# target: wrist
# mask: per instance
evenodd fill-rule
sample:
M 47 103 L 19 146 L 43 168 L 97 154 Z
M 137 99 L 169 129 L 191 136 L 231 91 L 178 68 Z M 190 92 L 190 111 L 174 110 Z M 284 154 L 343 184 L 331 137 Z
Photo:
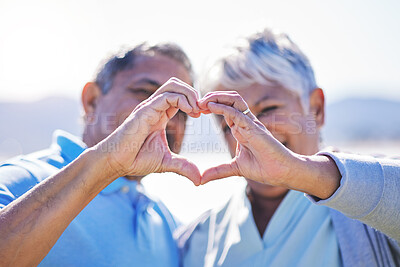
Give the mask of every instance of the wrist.
M 110 157 L 109 152 L 103 150 L 101 146 L 96 146 L 91 148 L 90 148 L 85 152 L 85 156 L 90 167 L 94 171 L 101 181 L 105 181 L 108 184 L 112 182 L 116 179 L 122 175 L 118 172 L 118 168 L 113 167 L 110 161 Z
M 288 185 L 289 188 L 315 196 L 321 199 L 327 199 L 337 190 L 340 184 L 341 175 L 334 161 L 330 158 L 326 156 L 320 155 L 305 156 L 301 155 L 296 155 L 296 163 L 292 169 L 293 173 L 291 177 L 291 181 Z

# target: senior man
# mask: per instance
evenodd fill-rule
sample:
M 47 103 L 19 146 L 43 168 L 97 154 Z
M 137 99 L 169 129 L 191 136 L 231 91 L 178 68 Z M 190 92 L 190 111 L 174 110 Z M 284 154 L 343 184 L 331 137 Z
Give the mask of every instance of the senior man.
M 52 147 L 46 150 L 8 160 L 0 168 L 0 266 L 7 266 L 127 266 L 179 266 L 177 247 L 172 236 L 176 224 L 171 215 L 162 204 L 148 197 L 138 182 L 147 173 L 172 171 L 186 176 L 198 185 L 200 181 L 200 173 L 194 164 L 174 153 L 179 151 L 184 134 L 186 113 L 194 117 L 199 117 L 197 105 L 198 94 L 189 84 L 193 83 L 191 65 L 185 53 L 176 44 L 163 44 L 153 45 L 141 44 L 123 55 L 113 57 L 102 67 L 94 82 L 86 83 L 82 92 L 82 102 L 85 114 L 85 122 L 82 140 L 65 132 L 55 131 Z
M 216 63 L 207 77 L 206 90 L 212 90 L 199 101 L 199 108 L 224 116 L 218 119 L 233 158 L 231 162 L 205 170 L 201 183 L 230 176 L 244 176 L 247 181 L 247 188 L 232 197 L 224 206 L 212 209 L 179 233 L 184 266 L 375 266 L 400 266 L 400 209 L 399 162 L 381 159 L 365 158 L 342 154 L 337 155 L 327 152 L 315 155 L 320 149 L 320 130 L 325 120 L 324 93 L 316 84 L 313 70 L 307 58 L 296 45 L 284 34 L 266 29 L 250 36 L 233 48 L 229 54 Z M 308 200 L 302 192 L 308 193 Z

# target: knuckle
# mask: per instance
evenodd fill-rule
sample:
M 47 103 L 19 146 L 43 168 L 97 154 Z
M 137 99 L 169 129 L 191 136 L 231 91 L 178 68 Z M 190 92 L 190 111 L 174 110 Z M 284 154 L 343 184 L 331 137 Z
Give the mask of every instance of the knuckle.
M 243 100 L 242 96 L 237 93 L 234 95 L 234 99 L 238 101 L 243 101 Z
M 168 98 L 172 96 L 173 96 L 173 94 L 167 91 L 168 92 L 164 92 L 157 97 L 160 97 Z
M 173 83 L 176 83 L 181 81 L 176 77 L 172 76 L 174 77 L 172 77 L 168 80 Z
M 197 99 L 197 94 L 193 91 L 191 91 L 190 95 L 193 99 Z
M 241 112 L 235 109 L 234 113 L 233 114 L 234 118 L 237 119 L 235 118 L 240 118 Z
M 170 79 L 171 80 L 169 80 L 162 86 L 165 92 L 165 90 L 170 90 L 171 88 L 171 86 L 175 86 L 176 85 L 176 81 L 174 81 Z

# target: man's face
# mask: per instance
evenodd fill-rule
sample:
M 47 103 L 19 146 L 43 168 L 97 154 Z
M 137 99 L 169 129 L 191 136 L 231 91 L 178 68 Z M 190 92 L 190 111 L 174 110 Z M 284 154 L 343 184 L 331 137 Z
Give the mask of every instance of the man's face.
M 91 133 L 93 139 L 92 143 L 98 143 L 114 131 L 129 115 L 137 105 L 146 99 L 171 77 L 176 77 L 189 84 L 192 84 L 190 74 L 182 64 L 168 57 L 157 54 L 153 56 L 136 56 L 133 68 L 117 73 L 112 86 L 108 93 L 99 97 L 96 103 L 94 118 Z M 186 116 L 179 111 L 176 116 L 168 123 L 166 131 L 168 140 L 172 151 L 179 152 L 184 133 Z

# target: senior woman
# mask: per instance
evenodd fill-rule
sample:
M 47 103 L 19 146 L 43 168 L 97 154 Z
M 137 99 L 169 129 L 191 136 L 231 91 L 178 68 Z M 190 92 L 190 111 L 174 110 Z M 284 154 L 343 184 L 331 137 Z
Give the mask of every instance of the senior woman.
M 400 249 L 397 243 L 400 239 L 400 213 L 399 209 L 400 189 L 397 175 L 385 162 L 370 158 L 365 160 L 372 163 L 367 167 L 349 155 L 336 155 L 326 152 L 316 154 L 320 149 L 320 130 L 324 122 L 324 93 L 316 84 L 312 67 L 306 57 L 287 35 L 266 29 L 247 38 L 245 42 L 233 49 L 232 53 L 218 61 L 210 71 L 208 88 L 213 89 L 199 101 L 199 108 L 222 115 L 219 120 L 233 158 L 232 162 L 209 169 L 203 174 L 202 183 L 230 176 L 244 176 L 248 183 L 246 190 L 233 196 L 224 206 L 205 213 L 195 222 L 179 233 L 179 244 L 182 249 L 184 266 L 400 266 Z

